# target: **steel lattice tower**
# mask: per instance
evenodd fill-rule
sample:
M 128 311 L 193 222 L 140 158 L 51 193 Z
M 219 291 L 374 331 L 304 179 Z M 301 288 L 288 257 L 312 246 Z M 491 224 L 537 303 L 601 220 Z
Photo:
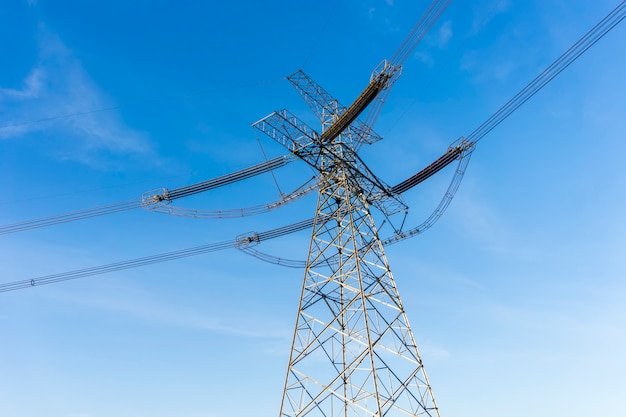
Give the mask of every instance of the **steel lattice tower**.
M 280 412 L 280 417 L 311 416 L 343 417 L 354 416 L 440 416 L 411 330 L 370 210 L 372 206 L 390 215 L 405 208 L 403 201 L 377 178 L 357 156 L 356 147 L 380 138 L 355 117 L 396 79 L 400 68 L 384 63 L 372 77 L 370 84 L 352 106 L 346 109 L 301 71 L 288 77 L 322 122 L 322 135 L 316 132 L 285 110 L 277 111 L 252 125 L 285 146 L 319 172 L 319 196 Z M 342 126 L 331 134 L 332 126 Z
M 340 164 L 325 174 L 318 201 L 316 221 L 312 236 L 280 415 L 285 416 L 317 415 L 332 416 L 438 415 L 427 378 L 392 275 L 365 198 Z M 335 145 L 340 148 L 346 144 Z

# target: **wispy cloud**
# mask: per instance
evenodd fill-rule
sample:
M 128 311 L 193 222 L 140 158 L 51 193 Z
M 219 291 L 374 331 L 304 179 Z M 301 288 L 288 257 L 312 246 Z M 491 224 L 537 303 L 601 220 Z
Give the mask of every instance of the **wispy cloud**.
M 370 20 L 374 19 L 376 12 L 376 8 L 372 7 L 371 6 L 368 10 L 368 16 Z
M 41 140 L 45 150 L 63 159 L 68 159 L 95 166 L 108 166 L 102 157 L 139 156 L 153 156 L 154 151 L 147 135 L 126 126 L 115 111 L 92 111 L 116 106 L 90 77 L 80 62 L 57 36 L 42 31 L 39 41 L 39 57 L 37 65 L 27 74 L 19 88 L 0 87 L 0 111 L 3 115 L 0 125 L 0 139 L 20 139 L 25 138 Z
M 474 83 L 480 84 L 483 83 L 490 83 L 494 81 L 505 82 L 509 80 L 519 69 L 519 64 L 516 64 L 513 60 L 509 59 L 503 54 L 500 59 L 496 64 L 486 64 L 491 58 L 487 56 L 481 51 L 469 51 L 462 56 L 460 64 L 460 70 L 466 73 L 470 74 Z
M 452 21 L 446 21 L 440 26 L 438 30 L 430 32 L 423 42 L 429 47 L 428 50 L 437 49 L 445 49 L 448 45 L 453 36 Z M 423 49 L 418 47 L 416 51 L 412 53 L 412 57 L 428 67 L 434 67 L 435 60 L 431 54 L 423 51 Z
M 434 58 L 430 55 L 426 53 L 422 52 L 414 52 L 413 57 L 423 64 L 430 68 L 434 66 L 435 62 Z
M 43 74 L 42 68 L 35 68 L 28 74 L 23 83 L 23 89 L 0 88 L 0 98 L 19 100 L 20 99 L 26 99 L 38 97 L 41 90 Z
M 449 359 L 451 355 L 450 351 L 443 347 L 427 341 L 418 341 L 418 345 L 420 346 L 420 350 L 422 357 L 426 358 L 430 361 L 443 361 Z
M 490 7 L 485 14 L 485 9 L 479 6 L 474 6 L 474 15 L 472 19 L 472 36 L 479 32 L 482 28 L 496 16 L 503 13 L 507 12 L 510 8 L 510 4 L 509 0 L 499 0 Z
M 222 310 L 211 312 L 209 308 L 202 312 L 192 309 L 181 308 L 181 306 L 169 305 L 164 301 L 156 299 L 150 294 L 139 288 L 123 284 L 118 290 L 123 290 L 123 296 L 110 294 L 105 288 L 97 295 L 91 294 L 69 294 L 62 292 L 53 292 L 56 296 L 68 302 L 117 313 L 142 321 L 163 326 L 176 327 L 269 341 L 279 339 L 283 344 L 291 334 L 291 330 L 277 323 L 273 323 L 271 319 L 260 316 L 252 318 L 247 315 L 243 315 L 234 310 L 230 311 Z
M 453 35 L 452 25 L 452 21 L 447 21 L 442 24 L 438 31 L 437 41 L 437 45 L 440 49 L 446 47 Z
M 510 239 L 511 227 L 504 220 L 498 210 L 489 203 L 489 201 L 468 194 L 456 202 L 463 207 L 460 211 L 462 218 L 456 219 L 468 237 L 486 247 L 499 252 L 507 252 L 511 249 L 506 244 Z M 472 184 L 467 184 L 466 187 L 471 188 Z

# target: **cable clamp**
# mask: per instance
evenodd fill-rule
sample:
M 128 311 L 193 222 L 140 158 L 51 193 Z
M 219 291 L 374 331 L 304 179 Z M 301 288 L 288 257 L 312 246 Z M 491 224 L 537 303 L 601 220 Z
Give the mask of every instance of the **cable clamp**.
M 259 236 L 257 232 L 249 232 L 244 234 L 237 236 L 235 240 L 235 245 L 238 249 L 242 249 L 247 248 L 258 245 L 260 242 Z
M 164 188 L 160 188 L 155 190 L 149 191 L 142 194 L 142 205 L 147 208 L 157 207 L 169 204 L 172 202 L 168 189 Z

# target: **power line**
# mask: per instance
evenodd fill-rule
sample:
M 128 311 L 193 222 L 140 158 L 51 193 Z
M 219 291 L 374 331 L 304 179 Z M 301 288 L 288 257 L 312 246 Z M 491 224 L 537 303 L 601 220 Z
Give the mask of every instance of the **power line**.
M 0 235 L 25 231 L 43 227 L 51 226 L 74 221 L 95 217 L 119 212 L 138 208 L 142 206 L 142 199 L 134 199 L 85 209 L 35 219 L 12 224 L 8 224 L 0 226 Z
M 341 0 L 337 0 L 334 5 L 331 9 L 325 22 L 321 28 L 308 53 L 302 64 L 301 68 L 305 68 L 314 52 L 318 43 L 326 29 L 338 6 Z
M 0 205 L 6 205 L 42 200 L 49 200 L 53 198 L 58 198 L 73 195 L 87 193 L 104 190 L 125 187 L 133 185 L 143 184 L 153 182 L 160 180 L 166 180 L 188 176 L 189 172 L 184 174 L 180 174 L 143 180 L 130 182 L 125 182 L 121 184 L 89 188 L 61 193 L 58 193 L 46 195 L 41 195 L 34 197 L 28 197 L 16 200 L 0 201 Z
M 0 284 L 0 292 L 6 292 L 75 279 L 97 275 L 133 268 L 188 257 L 214 252 L 252 243 L 258 243 L 310 228 L 314 224 L 314 219 L 309 219 L 297 223 L 259 233 L 253 233 L 233 239 L 185 249 L 118 262 L 66 272 L 54 274 L 23 280 Z
M 466 137 L 467 140 L 474 143 L 480 140 L 518 108 L 579 57 L 626 17 L 626 1 L 624 1 L 619 5 L 573 45 L 548 67 L 482 124 Z
M 265 162 L 248 167 L 241 170 L 205 181 L 171 190 L 161 189 L 157 193 L 153 192 L 144 193 L 143 198 L 130 200 L 51 216 L 0 226 L 0 235 L 13 233 L 95 217 L 143 207 L 149 209 L 157 205 L 167 204 L 174 200 L 182 198 L 231 184 L 284 166 L 293 160 L 291 156 L 284 155 L 272 159 Z

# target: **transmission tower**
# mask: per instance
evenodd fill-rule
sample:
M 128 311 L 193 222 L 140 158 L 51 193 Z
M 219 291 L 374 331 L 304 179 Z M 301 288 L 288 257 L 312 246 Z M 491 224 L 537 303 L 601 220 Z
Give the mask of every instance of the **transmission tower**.
M 288 77 L 322 122 L 322 134 L 317 133 L 286 110 L 275 112 L 252 125 L 283 145 L 319 172 L 319 195 L 282 400 L 280 416 L 381 416 L 385 415 L 438 416 L 438 410 L 372 215 L 369 209 L 374 206 L 390 216 L 406 208 L 400 197 L 378 179 L 357 156 L 356 147 L 378 136 L 355 118 L 382 92 L 389 88 L 399 73 L 399 66 L 384 62 L 373 74 L 370 83 L 349 109 L 342 106 L 301 71 Z
M 253 125 L 318 171 L 318 200 L 280 411 L 280 417 L 318 416 L 341 417 L 406 415 L 411 416 L 439 416 L 435 401 L 370 209 L 374 207 L 389 215 L 407 209 L 399 194 L 376 177 L 356 154 L 360 145 L 380 140 L 372 127 L 392 85 L 400 75 L 403 62 L 446 8 L 450 0 L 435 0 L 390 60 L 382 62 L 372 73 L 369 84 L 349 107 L 345 107 L 300 70 L 288 78 L 321 122 L 320 134 L 286 110 L 276 111 Z M 364 123 L 358 118 L 369 106 L 369 112 Z

